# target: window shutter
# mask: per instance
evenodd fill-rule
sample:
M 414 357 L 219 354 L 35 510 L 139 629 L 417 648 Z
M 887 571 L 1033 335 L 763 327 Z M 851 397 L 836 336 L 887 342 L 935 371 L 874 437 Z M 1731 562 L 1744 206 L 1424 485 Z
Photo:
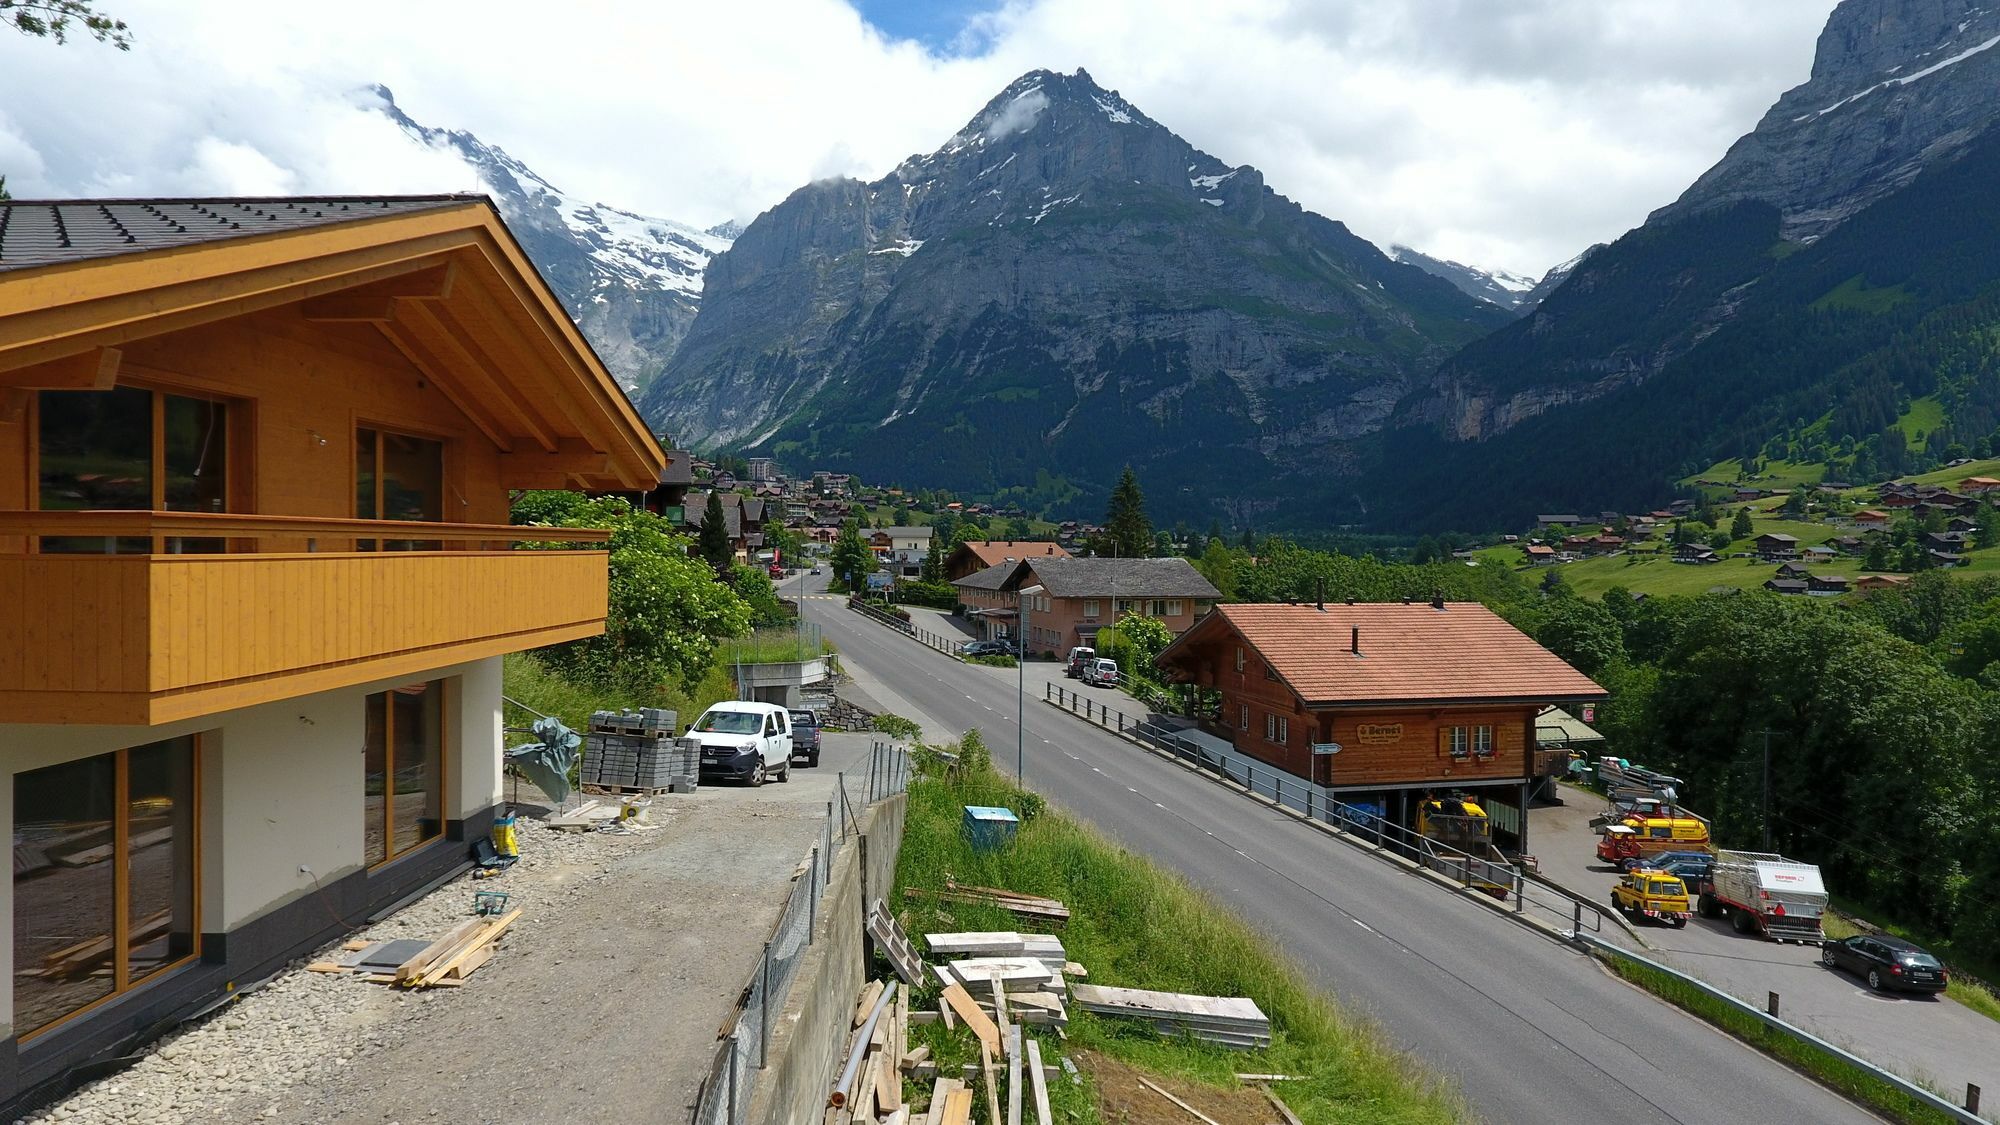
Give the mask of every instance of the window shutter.
M 1437 756 L 1442 757 L 1448 757 L 1450 753 L 1450 727 L 1439 726 L 1437 730 Z

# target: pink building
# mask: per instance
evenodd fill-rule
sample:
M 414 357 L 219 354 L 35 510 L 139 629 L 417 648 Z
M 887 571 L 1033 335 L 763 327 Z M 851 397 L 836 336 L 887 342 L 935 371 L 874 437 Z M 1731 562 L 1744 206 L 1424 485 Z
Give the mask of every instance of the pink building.
M 1184 558 L 1125 559 L 1041 557 L 1001 562 L 956 581 L 960 602 L 988 640 L 1014 637 L 1024 600 L 1022 591 L 1042 587 L 1025 597 L 1030 652 L 1062 655 L 1075 645 L 1093 645 L 1098 631 L 1127 613 L 1159 618 L 1176 637 L 1213 609 L 1221 594 Z

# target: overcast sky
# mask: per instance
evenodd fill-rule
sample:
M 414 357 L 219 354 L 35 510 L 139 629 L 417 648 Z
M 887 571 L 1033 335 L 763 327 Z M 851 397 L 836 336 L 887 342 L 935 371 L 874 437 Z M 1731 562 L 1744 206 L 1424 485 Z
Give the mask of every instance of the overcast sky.
M 347 0 L 333 6 L 234 0 L 100 0 L 136 31 L 129 55 L 81 38 L 61 47 L 0 30 L 0 169 L 16 197 L 124 194 L 370 193 L 477 189 L 464 165 L 419 147 L 345 97 L 356 85 L 384 82 L 411 117 L 498 143 L 568 193 L 701 226 L 753 217 L 811 178 L 840 174 L 877 178 L 912 153 L 932 151 L 1011 79 L 1032 68 L 1085 69 L 1153 117 L 1228 163 L 1259 166 L 1274 189 L 1384 245 L 1395 242 L 1480 265 L 1536 275 L 1591 243 L 1615 237 L 1673 198 L 1810 70 L 1813 45 L 1834 0 L 1305 0 L 764 0 L 451 4 Z

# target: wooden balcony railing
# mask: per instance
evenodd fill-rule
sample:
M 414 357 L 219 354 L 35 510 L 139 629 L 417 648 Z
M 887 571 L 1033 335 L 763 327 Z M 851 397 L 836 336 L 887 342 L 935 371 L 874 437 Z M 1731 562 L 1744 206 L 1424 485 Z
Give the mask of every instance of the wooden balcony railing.
M 414 541 L 473 546 L 487 550 L 524 542 L 607 543 L 610 532 L 600 529 L 245 514 L 136 510 L 0 511 L 0 539 L 41 536 L 69 538 L 215 540 L 305 543 L 308 551 L 318 550 L 321 541 Z

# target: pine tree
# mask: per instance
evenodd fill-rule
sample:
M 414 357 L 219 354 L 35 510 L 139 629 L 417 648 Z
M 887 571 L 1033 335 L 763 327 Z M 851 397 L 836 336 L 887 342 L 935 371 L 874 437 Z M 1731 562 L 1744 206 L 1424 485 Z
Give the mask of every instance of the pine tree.
M 1144 507 L 1144 499 L 1134 472 L 1128 464 L 1124 469 L 1111 495 L 1105 519 L 1106 539 L 1119 557 L 1148 557 L 1154 546 L 1154 535 Z
M 860 592 L 863 579 L 877 567 L 874 554 L 861 539 L 858 521 L 849 518 L 844 524 L 829 553 L 829 562 L 836 580 L 850 592 Z
M 1738 509 L 1731 525 L 1730 532 L 1732 539 L 1744 539 L 1752 535 L 1754 528 L 1749 508 L 1745 506 Z
M 720 575 L 728 574 L 734 563 L 734 552 L 727 528 L 726 517 L 719 493 L 710 491 L 699 528 L 698 547 L 701 556 Z

